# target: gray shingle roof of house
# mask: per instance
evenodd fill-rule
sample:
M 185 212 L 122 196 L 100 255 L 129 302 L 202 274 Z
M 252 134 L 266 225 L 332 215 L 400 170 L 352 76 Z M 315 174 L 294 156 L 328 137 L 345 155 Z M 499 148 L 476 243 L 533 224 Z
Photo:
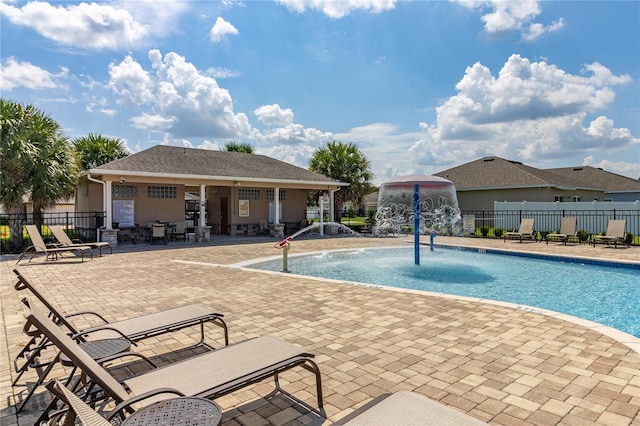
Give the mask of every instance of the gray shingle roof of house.
M 584 182 L 588 182 L 590 186 L 601 188 L 611 191 L 640 191 L 640 180 L 630 178 L 606 171 L 602 169 L 589 166 L 574 167 L 547 169 L 547 171 L 555 174 L 560 175 Z
M 95 168 L 90 172 L 95 173 L 110 171 L 133 174 L 140 173 L 155 173 L 165 175 L 184 175 L 229 178 L 261 179 L 266 180 L 300 181 L 317 183 L 340 184 L 339 182 L 324 175 L 281 161 L 262 155 L 242 153 L 177 147 L 164 145 L 157 145 L 142 151 Z
M 480 159 L 434 174 L 450 180 L 455 184 L 457 190 L 466 190 L 537 187 L 577 188 L 603 190 L 640 190 L 640 182 L 632 179 L 587 166 L 581 167 L 585 173 L 572 172 L 574 168 L 550 169 L 546 170 L 539 169 L 516 162 L 493 156 Z

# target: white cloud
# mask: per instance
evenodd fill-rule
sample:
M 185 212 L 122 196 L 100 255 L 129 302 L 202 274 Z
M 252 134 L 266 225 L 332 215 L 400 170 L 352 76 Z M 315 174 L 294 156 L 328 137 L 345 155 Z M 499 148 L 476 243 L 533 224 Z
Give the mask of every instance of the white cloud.
M 334 0 L 277 0 L 277 2 L 283 5 L 291 11 L 301 13 L 307 10 L 317 10 L 332 18 L 341 18 L 355 11 L 363 11 L 373 13 L 378 13 L 395 8 L 396 0 L 342 0 L 338 1 Z
M 155 115 L 144 113 L 138 116 L 134 117 L 133 116 L 130 120 L 134 125 L 135 128 L 148 130 L 159 131 L 161 132 L 170 127 L 176 122 L 176 118 L 155 114 Z
M 149 72 L 145 71 L 139 63 L 134 60 L 131 56 L 127 56 L 123 61 L 118 64 L 111 63 L 109 66 L 109 72 L 110 80 L 109 85 L 113 92 L 120 97 L 118 103 L 132 103 L 138 105 L 144 104 L 153 100 L 155 88 L 155 84 Z
M 137 21 L 133 17 L 127 10 L 116 8 L 108 4 L 88 3 L 81 3 L 76 5 L 54 6 L 46 2 L 32 1 L 19 8 L 10 5 L 6 3 L 0 3 L 0 13 L 13 23 L 17 25 L 28 26 L 44 37 L 64 45 L 88 49 L 115 49 L 135 46 L 149 34 L 148 27 Z
M 46 89 L 57 88 L 58 86 L 54 80 L 56 77 L 67 74 L 64 70 L 57 76 L 43 69 L 28 62 L 23 62 L 19 61 L 14 57 L 10 57 L 0 64 L 0 73 L 2 77 L 0 80 L 0 89 L 3 91 L 12 91 L 14 88 L 23 87 L 30 89 Z
M 495 77 L 487 67 L 479 63 L 469 66 L 456 88 L 459 92 L 437 107 L 437 124 L 422 123 L 422 137 L 412 146 L 411 151 L 418 166 L 459 164 L 488 155 L 495 155 L 532 162 L 545 161 L 597 150 L 621 150 L 640 142 L 627 128 L 615 128 L 614 121 L 602 115 L 587 122 L 589 113 L 595 113 L 610 106 L 615 98 L 614 86 L 630 82 L 631 77 L 613 75 L 609 69 L 596 63 L 585 66 L 584 75 L 572 75 L 547 62 L 532 62 L 517 55 L 512 55 Z
M 175 138 L 205 137 L 222 138 L 236 138 L 251 137 L 255 132 L 250 125 L 245 113 L 234 113 L 232 97 L 227 90 L 219 87 L 215 79 L 201 72 L 192 64 L 176 53 L 171 52 L 162 57 L 159 50 L 151 50 L 148 55 L 151 66 L 149 70 L 145 70 L 142 65 L 129 56 L 119 64 L 110 64 L 110 88 L 120 97 L 119 102 L 130 102 L 149 109 L 134 119 L 135 126 L 151 126 L 162 127 Z
M 490 11 L 482 15 L 481 19 L 484 23 L 485 31 L 491 34 L 513 31 L 517 31 L 522 33 L 522 39 L 526 41 L 532 41 L 547 33 L 558 31 L 564 27 L 564 20 L 561 18 L 549 25 L 545 25 L 537 22 L 532 22 L 541 12 L 540 1 L 536 0 L 520 0 L 516 1 L 506 0 L 450 0 L 470 9 L 478 9 L 482 11 L 489 9 Z
M 221 79 L 236 78 L 241 76 L 243 72 L 236 71 L 221 67 L 212 67 L 207 69 L 205 74 L 216 79 Z
M 288 108 L 283 110 L 278 104 L 274 104 L 270 105 L 264 105 L 253 111 L 260 121 L 269 126 L 285 126 L 293 123 L 294 115 L 292 110 Z
M 599 168 L 629 177 L 635 177 L 636 179 L 640 179 L 640 162 L 613 162 L 605 159 L 599 161 L 595 161 L 594 156 L 591 155 L 584 158 L 583 165 Z
M 528 28 L 522 35 L 522 39 L 525 41 L 533 41 L 546 34 L 558 31 L 564 27 L 564 21 L 561 17 L 559 20 L 554 22 L 551 24 L 546 26 L 540 23 L 532 23 Z
M 221 41 L 228 35 L 238 35 L 239 31 L 230 23 L 225 20 L 221 17 L 218 17 L 214 25 L 211 29 L 209 35 L 212 42 L 217 43 Z

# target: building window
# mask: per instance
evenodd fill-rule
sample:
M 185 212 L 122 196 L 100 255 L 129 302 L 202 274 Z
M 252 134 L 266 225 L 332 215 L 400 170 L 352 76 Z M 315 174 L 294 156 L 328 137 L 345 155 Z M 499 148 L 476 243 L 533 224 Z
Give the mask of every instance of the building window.
M 581 196 L 573 196 L 573 202 L 581 202 Z
M 138 185 L 124 184 L 117 184 L 112 186 L 112 197 L 117 198 L 138 198 Z
M 177 198 L 177 186 L 161 186 L 149 185 L 147 188 L 147 197 L 150 198 L 173 199 Z
M 247 189 L 241 188 L 243 189 L 238 189 L 238 198 L 241 200 L 260 200 L 260 190 L 258 189 Z
M 266 192 L 266 196 L 268 201 L 273 201 L 274 199 L 274 192 L 276 192 L 272 189 L 267 189 Z M 283 201 L 286 200 L 286 190 L 279 190 L 279 201 Z
M 554 198 L 554 202 L 562 202 L 563 198 L 563 196 L 559 195 L 555 195 Z

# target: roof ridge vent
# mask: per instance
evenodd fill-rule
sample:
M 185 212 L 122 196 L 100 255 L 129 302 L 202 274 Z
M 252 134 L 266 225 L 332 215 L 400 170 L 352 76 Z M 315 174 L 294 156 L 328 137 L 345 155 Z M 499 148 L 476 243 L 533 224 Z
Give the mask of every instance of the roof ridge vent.
M 493 157 L 487 157 L 489 158 L 484 158 L 483 161 L 486 162 L 490 162 L 495 160 L 495 158 Z
M 583 167 L 575 167 L 574 166 L 573 171 L 582 171 L 583 169 Z

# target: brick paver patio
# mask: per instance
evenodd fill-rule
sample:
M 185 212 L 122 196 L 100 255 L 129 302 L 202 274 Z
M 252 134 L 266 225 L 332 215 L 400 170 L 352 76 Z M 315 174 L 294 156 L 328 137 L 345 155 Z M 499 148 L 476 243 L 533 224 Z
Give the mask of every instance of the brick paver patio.
M 582 322 L 568 321 L 566 317 L 536 313 L 506 305 L 406 291 L 354 285 L 333 281 L 247 270 L 229 265 L 251 259 L 278 255 L 270 238 L 228 239 L 216 237 L 208 244 L 172 243 L 166 246 L 122 245 L 111 254 L 82 263 L 69 257 L 55 263 L 39 260 L 19 265 L 19 270 L 64 311 L 96 310 L 115 320 L 192 303 L 207 306 L 225 314 L 232 343 L 260 335 L 277 335 L 314 353 L 322 373 L 326 419 L 280 395 L 269 396 L 274 383 L 268 380 L 215 400 L 224 409 L 223 425 L 331 424 L 378 395 L 402 389 L 412 390 L 494 425 L 588 425 L 592 424 L 619 425 L 640 424 L 640 340 Z M 32 384 L 35 376 L 30 370 L 15 388 L 10 387 L 14 376 L 12 360 L 26 340 L 22 332 L 24 316 L 19 294 L 13 289 L 15 256 L 5 256 L 1 264 L 0 409 L 1 425 L 32 425 L 50 398 L 45 388 L 41 388 L 18 416 L 13 405 L 26 394 L 24 383 Z M 640 262 L 640 248 L 617 248 L 515 242 L 437 237 L 438 244 L 470 245 Z M 142 341 L 134 350 L 164 364 L 204 349 L 184 349 L 198 341 L 199 331 L 193 328 Z M 410 244 L 409 239 L 327 238 L 297 239 L 291 244 L 292 253 L 339 248 Z M 315 407 L 314 378 L 303 369 L 283 373 L 283 387 Z M 209 327 L 208 341 L 218 347 L 222 344 L 220 329 Z M 61 376 L 61 367 L 53 372 Z

